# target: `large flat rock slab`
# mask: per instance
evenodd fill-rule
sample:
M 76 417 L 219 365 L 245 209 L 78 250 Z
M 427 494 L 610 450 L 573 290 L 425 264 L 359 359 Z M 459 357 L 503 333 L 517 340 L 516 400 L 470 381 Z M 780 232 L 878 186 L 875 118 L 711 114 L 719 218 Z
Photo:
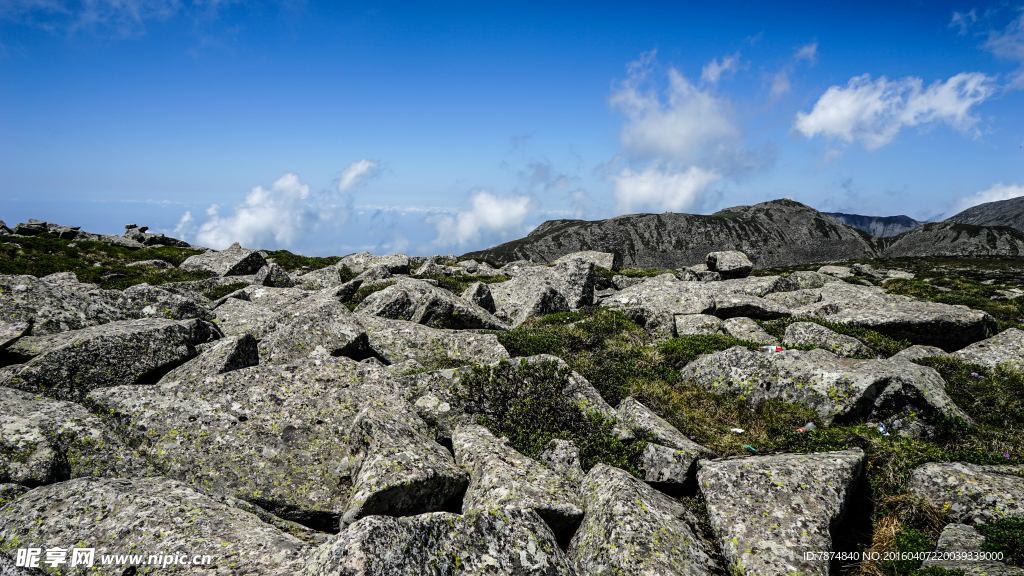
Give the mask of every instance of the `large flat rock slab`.
M 710 519 L 731 572 L 738 574 L 791 574 L 826 576 L 829 572 L 829 561 L 820 557 L 807 557 L 804 552 L 830 552 L 833 544 L 830 529 L 837 524 L 849 505 L 848 501 L 856 481 L 863 471 L 864 453 L 859 448 L 845 451 L 810 454 L 785 454 L 702 462 L 697 478 L 706 502 Z
M 183 270 L 197 270 L 208 271 L 222 277 L 248 275 L 254 275 L 267 264 L 265 259 L 258 251 L 243 249 L 236 243 L 224 251 L 209 250 L 202 254 L 195 255 L 188 258 L 178 267 Z
M 716 562 L 713 544 L 702 537 L 697 529 L 697 518 L 679 502 L 661 493 L 622 470 L 598 463 L 584 478 L 580 492 L 585 506 L 585 518 L 569 544 L 568 553 L 583 574 L 616 574 L 626 576 L 667 575 L 701 575 L 720 574 L 724 571 Z
M 359 315 L 358 320 L 365 327 L 369 340 L 369 346 L 389 362 L 395 364 L 411 359 L 415 360 L 425 365 L 430 365 L 445 359 L 465 361 L 466 364 L 475 363 L 490 363 L 509 358 L 509 354 L 494 334 L 481 334 L 474 332 L 438 329 L 408 321 L 387 319 L 374 316 Z
M 152 555 L 184 555 L 190 563 L 196 555 L 198 564 L 174 565 L 175 574 L 288 575 L 298 573 L 311 550 L 305 543 L 261 521 L 254 515 L 202 494 L 179 482 L 161 477 L 118 479 L 86 477 L 35 489 L 0 509 L 0 553 L 14 557 L 17 548 L 94 547 L 94 563 L 88 573 L 113 576 L 129 573 L 126 565 L 103 564 L 101 557 L 116 554 L 141 554 L 143 563 Z M 40 563 L 50 574 L 81 574 L 82 567 L 70 567 L 71 552 L 67 562 L 53 569 Z M 140 564 L 135 568 L 142 573 L 150 567 Z M 202 560 L 203 555 L 210 556 L 209 563 Z
M 136 320 L 119 321 L 74 331 L 22 338 L 8 349 L 7 353 L 21 355 L 29 360 L 0 377 L 0 384 L 58 399 L 80 401 L 91 391 L 99 388 L 136 383 L 155 371 L 179 364 L 197 355 L 195 345 L 204 341 L 204 327 L 201 320 L 179 321 L 147 318 Z
M 73 285 L 47 282 L 30 275 L 0 275 L 0 321 L 13 325 L 32 323 L 31 335 L 43 335 L 81 329 L 132 317 L 117 304 L 122 292 L 111 290 L 102 290 L 90 285 Z
M 302 574 L 308 576 L 390 576 L 398 574 L 412 576 L 446 576 L 486 574 L 518 576 L 574 576 L 578 573 L 574 565 L 559 548 L 554 537 L 536 512 L 511 509 L 460 515 L 439 512 L 404 518 L 381 516 L 368 517 L 350 526 L 331 541 L 317 549 L 307 562 Z
M 975 343 L 953 353 L 954 356 L 959 358 L 965 362 L 983 365 L 992 368 L 1002 365 L 1018 370 L 1024 369 L 1024 331 L 1014 328 L 1010 328 L 992 337 Z
M 753 405 L 758 405 L 769 399 L 775 398 L 809 404 L 826 424 L 837 418 L 852 420 L 860 419 L 882 422 L 892 431 L 909 436 L 926 436 L 932 432 L 929 419 L 939 415 L 972 421 L 946 394 L 944 381 L 935 370 L 908 361 L 892 360 L 860 360 L 840 358 L 825 350 L 817 349 L 808 351 L 790 350 L 774 353 L 757 352 L 739 346 L 702 356 L 682 369 L 681 376 L 711 390 L 740 395 Z
M 971 524 L 984 523 L 1008 517 L 1024 517 L 1024 465 L 977 465 L 968 463 L 955 462 L 951 463 L 927 463 L 912 471 L 908 488 L 914 493 L 923 497 L 940 509 L 946 510 L 951 522 Z
M 366 332 L 353 313 L 336 298 L 332 289 L 326 289 L 313 296 L 299 301 L 275 319 L 275 328 L 267 333 L 259 344 L 260 361 L 269 364 L 285 364 L 317 353 L 332 356 L 350 355 L 364 356 L 368 348 Z

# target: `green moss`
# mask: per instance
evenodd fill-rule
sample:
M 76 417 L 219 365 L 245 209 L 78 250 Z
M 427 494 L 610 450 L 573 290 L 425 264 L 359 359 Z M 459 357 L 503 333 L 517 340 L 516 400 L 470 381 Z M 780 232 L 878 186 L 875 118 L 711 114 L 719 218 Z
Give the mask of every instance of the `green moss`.
M 285 270 L 289 272 L 297 270 L 301 268 L 306 268 L 311 271 L 336 264 L 342 258 L 337 256 L 325 257 L 313 257 L 298 255 L 286 250 L 278 250 L 276 251 L 268 252 L 268 258 L 272 258 L 276 264 L 280 266 Z
M 1015 566 L 1024 566 L 1024 518 L 1006 518 L 976 527 L 977 531 L 986 538 L 981 549 L 987 552 L 1002 552 L 1004 563 Z

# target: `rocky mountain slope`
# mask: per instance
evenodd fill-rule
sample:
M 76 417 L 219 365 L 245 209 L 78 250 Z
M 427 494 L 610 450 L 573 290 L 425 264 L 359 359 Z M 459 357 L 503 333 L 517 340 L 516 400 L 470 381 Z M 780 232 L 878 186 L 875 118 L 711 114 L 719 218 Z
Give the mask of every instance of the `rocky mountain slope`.
M 912 230 L 923 223 L 904 215 L 882 217 L 840 213 L 827 213 L 822 213 L 832 217 L 839 222 L 867 232 L 872 235 L 881 238 L 894 236 Z
M 981 226 L 1007 226 L 1024 232 L 1024 196 L 1011 199 L 991 202 L 978 205 L 963 211 L 948 218 L 944 221 Z
M 540 575 L 910 574 L 922 567 L 922 552 L 1000 552 L 977 563 L 952 553 L 933 556 L 930 573 L 1024 573 L 1024 558 L 1012 544 L 1024 531 L 1024 319 L 1019 285 L 991 285 L 860 265 L 750 277 L 754 264 L 741 252 L 712 252 L 687 269 L 604 273 L 614 255 L 582 251 L 549 266 L 519 260 L 497 269 L 478 261 L 359 253 L 301 268 L 296 257 L 235 247 L 202 253 L 174 247 L 140 247 L 132 262 L 161 254 L 165 266 L 205 277 L 111 289 L 81 281 L 74 272 L 0 275 L 0 574 L 137 574 L 169 569 L 182 574 L 432 575 L 493 574 Z M 90 240 L 65 240 L 48 233 L 8 236 L 0 264 L 8 271 L 39 248 L 49 257 L 29 264 L 51 267 L 61 251 L 77 267 Z M 764 232 L 780 211 L 752 207 L 748 214 Z
M 947 220 L 942 222 L 925 224 L 910 231 L 889 239 L 891 243 L 882 250 L 880 256 L 888 258 L 922 256 L 1019 256 L 1024 254 L 1024 231 L 1006 226 L 964 224 Z

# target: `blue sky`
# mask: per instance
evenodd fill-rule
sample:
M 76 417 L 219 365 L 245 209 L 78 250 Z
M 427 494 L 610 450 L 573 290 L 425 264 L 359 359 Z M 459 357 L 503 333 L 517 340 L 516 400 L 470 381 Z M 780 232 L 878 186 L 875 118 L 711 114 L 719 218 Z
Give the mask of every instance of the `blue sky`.
M 822 210 L 928 219 L 982 202 L 1024 195 L 1024 6 L 1022 2 L 891 2 L 838 6 L 820 2 L 608 3 L 518 3 L 501 8 L 482 3 L 349 3 L 158 0 L 0 0 L 0 218 L 9 224 L 36 218 L 113 234 L 132 222 L 217 249 L 237 240 L 247 247 L 284 248 L 307 254 L 346 254 L 352 252 L 462 253 L 520 237 L 549 218 L 606 218 L 628 212 L 700 212 L 788 197 Z

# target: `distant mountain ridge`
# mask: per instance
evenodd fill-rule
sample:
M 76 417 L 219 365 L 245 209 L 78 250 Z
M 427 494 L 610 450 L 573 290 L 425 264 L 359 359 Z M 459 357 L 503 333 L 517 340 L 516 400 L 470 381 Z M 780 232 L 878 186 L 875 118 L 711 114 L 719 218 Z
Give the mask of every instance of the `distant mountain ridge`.
M 904 215 L 894 216 L 869 216 L 841 213 L 826 213 L 825 214 L 834 218 L 842 223 L 867 232 L 874 236 L 882 238 L 895 236 L 911 230 L 924 223 Z
M 1024 196 L 1005 200 L 989 202 L 969 208 L 946 219 L 947 222 L 985 226 L 1007 226 L 1024 232 Z

